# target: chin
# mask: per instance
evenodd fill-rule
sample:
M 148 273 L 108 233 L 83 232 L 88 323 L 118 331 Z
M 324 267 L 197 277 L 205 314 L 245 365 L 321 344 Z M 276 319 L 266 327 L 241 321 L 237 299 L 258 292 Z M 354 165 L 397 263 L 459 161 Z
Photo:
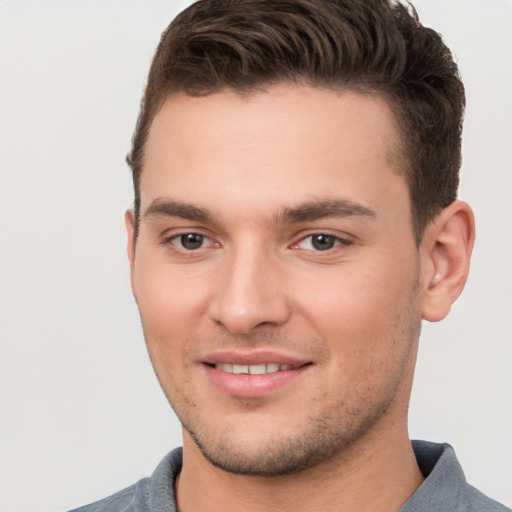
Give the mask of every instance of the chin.
M 282 429 L 271 429 L 265 434 L 261 428 L 252 433 L 239 426 L 225 426 L 222 432 L 214 436 L 212 432 L 200 432 L 184 426 L 206 460 L 216 467 L 232 474 L 265 477 L 292 475 L 326 462 L 344 458 L 344 454 L 348 448 L 371 431 L 376 430 L 386 414 L 390 403 L 386 402 L 371 410 L 343 413 L 328 414 L 321 418 L 307 420 L 286 431 Z

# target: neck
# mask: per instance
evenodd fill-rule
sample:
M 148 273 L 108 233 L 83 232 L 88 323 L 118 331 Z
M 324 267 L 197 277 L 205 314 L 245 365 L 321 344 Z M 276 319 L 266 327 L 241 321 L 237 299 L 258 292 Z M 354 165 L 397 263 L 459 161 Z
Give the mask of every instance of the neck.
M 418 468 L 406 429 L 397 430 L 396 426 L 381 433 L 369 433 L 346 449 L 338 456 L 296 474 L 277 477 L 255 477 L 228 473 L 211 465 L 204 457 L 188 434 L 184 433 L 184 449 L 183 468 L 176 491 L 179 512 L 241 510 L 252 512 L 292 511 L 297 512 L 326 509 L 336 511 L 367 512 L 397 512 L 421 484 L 424 478 Z

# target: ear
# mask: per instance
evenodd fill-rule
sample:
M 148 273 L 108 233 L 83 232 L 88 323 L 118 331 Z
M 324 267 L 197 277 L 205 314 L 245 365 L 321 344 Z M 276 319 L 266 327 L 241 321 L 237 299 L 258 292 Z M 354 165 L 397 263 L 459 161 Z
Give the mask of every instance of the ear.
M 132 291 L 134 291 L 134 276 L 135 254 L 135 245 L 136 241 L 135 236 L 135 215 L 133 209 L 130 209 L 125 212 L 125 222 L 127 233 L 127 253 L 129 261 L 130 267 L 130 279 L 131 283 Z
M 441 320 L 446 317 L 455 301 L 463 290 L 468 275 L 471 255 L 474 243 L 475 233 L 474 215 L 468 204 L 461 201 L 456 201 L 441 212 L 426 228 L 421 244 L 422 266 L 422 285 L 423 289 L 422 314 L 424 319 L 432 322 Z

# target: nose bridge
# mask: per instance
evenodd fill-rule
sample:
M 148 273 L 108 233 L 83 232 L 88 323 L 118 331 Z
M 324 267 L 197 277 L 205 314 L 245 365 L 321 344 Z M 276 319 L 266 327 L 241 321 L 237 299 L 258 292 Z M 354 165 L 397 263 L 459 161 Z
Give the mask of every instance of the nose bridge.
M 278 262 L 274 254 L 255 240 L 247 240 L 231 250 L 229 255 L 223 263 L 223 267 L 217 277 L 216 293 L 212 306 L 213 319 L 233 333 L 240 334 L 247 333 L 259 326 L 277 326 L 286 322 L 290 313 L 290 308 L 280 275 Z

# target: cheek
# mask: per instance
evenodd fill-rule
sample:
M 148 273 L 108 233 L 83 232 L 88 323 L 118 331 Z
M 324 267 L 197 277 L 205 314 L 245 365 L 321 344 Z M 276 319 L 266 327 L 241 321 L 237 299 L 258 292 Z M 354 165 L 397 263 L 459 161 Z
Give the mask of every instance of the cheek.
M 376 357 L 393 350 L 396 340 L 404 338 L 404 342 L 409 341 L 400 331 L 407 330 L 409 323 L 414 321 L 414 290 L 417 277 L 414 269 L 410 262 L 406 268 L 395 260 L 384 261 L 381 257 L 372 265 L 364 264 L 332 269 L 321 277 L 317 275 L 315 279 L 309 278 L 306 286 L 302 287 L 301 312 L 328 343 L 334 356 L 344 360 L 366 359 Z
M 348 273 L 337 280 L 331 279 L 322 290 L 315 290 L 317 299 L 309 312 L 308 322 L 321 337 L 329 352 L 329 365 L 332 371 L 326 373 L 324 384 L 326 389 L 347 391 L 343 399 L 357 408 L 361 401 L 375 400 L 384 393 L 394 390 L 403 377 L 415 340 L 419 333 L 419 316 L 415 308 L 414 279 L 412 275 L 398 283 L 392 272 L 383 272 L 381 266 L 362 272 Z
M 386 317 L 386 312 L 393 307 L 394 300 L 390 297 L 392 293 L 393 281 L 387 273 L 377 266 L 372 269 L 361 265 L 361 269 L 354 265 L 351 269 L 342 267 L 329 269 L 324 275 L 309 276 L 308 283 L 302 283 L 302 303 L 305 314 L 309 311 L 312 316 L 318 318 L 319 326 L 327 327 L 332 324 L 334 332 L 343 332 L 352 326 L 363 327 L 379 323 L 381 317 Z M 365 322 L 371 317 L 372 322 Z
M 159 265 L 141 257 L 135 268 L 134 277 L 134 293 L 139 310 L 149 353 L 155 367 L 170 366 L 183 363 L 187 353 L 189 340 L 194 339 L 201 323 L 208 300 L 208 290 L 204 287 L 199 286 L 200 282 L 205 280 L 199 275 L 193 276 L 183 269 L 173 269 L 168 265 Z
M 142 250 L 137 256 L 134 269 L 134 294 L 144 321 L 157 325 L 161 323 L 165 325 L 171 324 L 178 325 L 186 321 L 189 316 L 204 308 L 204 303 L 207 299 L 209 292 L 207 284 L 212 281 L 205 276 L 205 270 L 197 267 L 192 268 L 186 265 L 172 265 L 158 254 L 153 256 L 152 250 Z M 181 322 L 173 323 L 173 319 L 181 319 Z

